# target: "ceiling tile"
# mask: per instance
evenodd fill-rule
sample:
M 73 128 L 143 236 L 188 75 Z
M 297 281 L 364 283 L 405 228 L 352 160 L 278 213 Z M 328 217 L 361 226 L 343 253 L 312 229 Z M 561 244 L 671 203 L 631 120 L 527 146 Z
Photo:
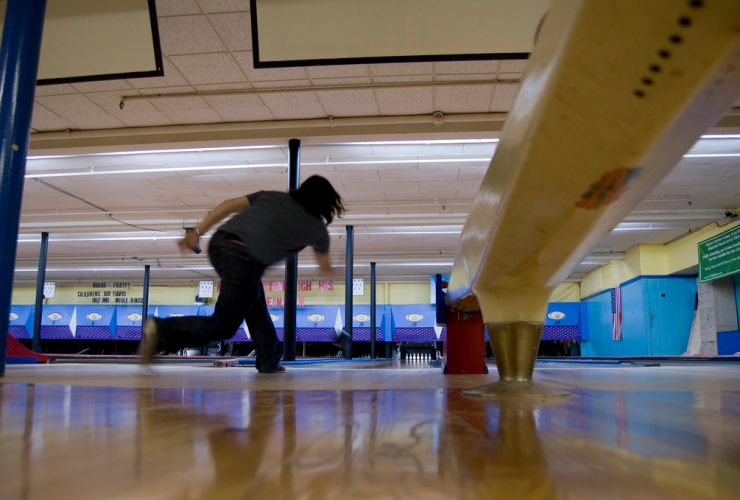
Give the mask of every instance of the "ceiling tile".
M 335 65 L 333 66 L 310 66 L 305 68 L 309 78 L 313 79 L 320 78 L 337 78 L 360 77 L 370 77 L 369 67 L 366 65 Z
M 440 202 L 454 200 L 456 193 L 454 190 L 441 190 L 437 191 L 410 191 L 390 192 L 386 193 L 387 200 L 391 202 L 410 201 L 423 201 L 432 202 L 436 199 Z
M 212 53 L 227 50 L 205 15 L 196 15 L 194 16 L 186 16 L 163 18 L 159 18 L 159 27 L 162 50 L 165 55 Z
M 502 60 L 499 68 L 499 72 L 503 73 L 510 72 L 522 72 L 526 69 L 527 63 L 527 59 L 522 59 L 518 60 Z
M 393 84 L 416 83 L 432 83 L 433 79 L 433 75 L 408 75 L 404 76 L 374 76 L 372 79 L 374 83 L 379 84 Z
M 209 96 L 203 96 L 207 103 L 226 121 L 234 122 L 239 121 L 248 121 L 267 120 L 274 119 L 269 109 L 264 104 L 259 96 L 251 94 L 229 94 L 231 95 Z
M 147 100 L 130 100 L 125 102 L 123 109 L 120 109 L 120 103 L 121 95 L 138 95 L 138 91 L 133 90 L 126 92 L 96 92 L 87 94 L 87 97 L 110 114 L 120 120 L 127 126 L 148 126 L 171 125 L 173 122 L 163 113 L 156 108 L 152 103 Z
M 215 84 L 239 82 L 245 82 L 245 77 L 229 53 L 217 53 L 215 54 L 208 54 L 176 56 L 170 57 L 173 63 L 191 84 Z
M 245 82 L 232 83 L 224 84 L 216 84 L 196 85 L 195 88 L 198 92 L 204 92 L 202 93 L 213 92 L 227 91 L 238 90 L 252 90 L 253 86 L 249 83 L 245 81 Z
M 483 73 L 479 74 L 464 74 L 442 75 L 435 75 L 435 81 L 440 82 L 452 82 L 475 81 L 483 81 L 492 82 L 497 80 L 497 74 L 488 74 Z
M 388 115 L 422 114 L 434 112 L 432 95 L 433 93 L 433 88 L 420 88 L 418 89 L 410 88 L 408 89 L 376 89 L 376 95 L 379 103 L 381 114 Z
M 384 170 L 380 172 L 380 179 L 385 182 L 406 181 L 441 181 L 445 180 L 452 181 L 458 181 L 459 169 L 455 168 L 426 167 L 426 168 L 395 170 Z
M 70 84 L 77 90 L 82 93 L 105 91 L 130 90 L 133 87 L 125 80 L 109 80 L 107 81 L 83 82 Z
M 467 180 L 465 181 L 420 181 L 419 183 L 421 191 L 441 191 L 445 190 L 466 191 L 477 191 L 480 186 L 480 181 L 476 180 Z
M 326 116 L 315 94 L 306 92 L 304 93 L 270 93 L 261 95 L 262 99 L 272 112 L 273 116 L 277 119 L 293 119 L 322 117 Z
M 519 84 L 497 84 L 495 87 L 493 98 L 491 102 L 490 111 L 508 112 L 512 108 L 514 101 L 519 89 Z
M 345 193 L 343 196 L 344 201 L 348 203 L 355 204 L 366 202 L 382 202 L 386 201 L 386 195 L 382 192 L 359 192 L 358 191 Z
M 275 81 L 256 81 L 252 82 L 255 89 L 293 89 L 298 88 L 311 89 L 311 82 L 308 80 L 277 80 Z
M 49 96 L 41 96 L 37 98 L 38 102 L 58 115 L 61 116 L 75 124 L 78 128 L 85 129 L 92 129 L 115 128 L 122 127 L 123 123 L 119 120 L 106 112 L 86 97 L 80 94 L 69 94 L 71 95 Z
M 255 184 L 249 186 L 248 190 L 243 187 L 229 187 L 225 188 L 221 187 L 216 188 L 204 187 L 198 189 L 207 196 L 214 199 L 221 200 L 243 196 L 252 192 L 263 190 L 272 190 L 269 184 Z
M 55 95 L 78 93 L 75 88 L 68 84 L 60 84 L 58 85 L 37 85 L 35 92 L 36 97 L 40 96 Z
M 171 188 L 175 189 L 208 187 L 210 188 L 227 187 L 230 185 L 219 175 L 205 175 L 201 174 L 189 177 L 150 178 L 148 181 L 158 187 L 167 189 Z
M 370 71 L 372 76 L 389 76 L 412 75 L 431 75 L 433 72 L 433 63 L 429 62 L 423 62 L 421 63 L 401 63 L 379 64 L 373 64 L 369 65 Z
M 158 18 L 169 16 L 176 16 L 185 15 L 200 14 L 202 11 L 195 0 L 156 0 L 156 7 Z
M 323 105 L 324 109 L 328 115 L 335 116 L 355 116 L 378 115 L 378 106 L 375 100 L 375 96 L 372 90 L 333 90 L 331 91 L 317 91 L 316 94 Z
M 311 82 L 314 87 L 331 86 L 349 86 L 368 85 L 372 84 L 371 78 L 367 77 L 361 78 L 338 78 L 312 79 Z
M 515 82 L 521 80 L 523 77 L 523 73 L 499 73 L 498 76 L 499 80 L 504 81 L 513 81 Z
M 407 181 L 403 182 L 343 182 L 346 191 L 351 192 L 353 191 L 382 192 L 388 193 L 402 191 L 419 191 L 419 182 L 414 182 Z
M 188 81 L 184 78 L 169 60 L 168 58 L 164 57 L 163 58 L 164 77 L 140 78 L 132 78 L 127 81 L 136 88 L 165 87 L 188 85 Z
M 253 65 L 253 55 L 252 51 L 247 51 L 243 52 L 234 52 L 233 55 L 239 65 L 245 73 L 250 82 L 278 80 L 290 80 L 307 79 L 306 71 L 301 67 L 295 68 L 259 69 L 255 69 Z
M 468 74 L 483 73 L 494 74 L 499 72 L 500 61 L 494 61 L 460 61 L 436 62 L 435 72 L 437 75 L 444 74 Z
M 494 89 L 494 85 L 482 85 L 472 86 L 441 87 L 435 88 L 435 109 L 447 113 L 469 113 L 484 112 L 488 111 Z
M 193 96 L 191 97 L 183 97 L 168 99 L 159 99 L 153 100 L 153 104 L 175 122 L 179 124 L 188 123 L 210 123 L 223 121 L 219 115 L 200 97 Z
M 483 179 L 488 169 L 487 165 L 486 167 L 467 167 L 459 169 L 459 180 L 475 180 L 479 181 Z
M 31 125 L 32 129 L 41 132 L 57 131 L 77 128 L 77 126 L 54 113 L 37 102 L 34 103 Z
M 239 13 L 215 14 L 208 17 L 223 42 L 230 51 L 252 51 L 251 19 L 249 13 L 245 12 L 237 12 Z
M 249 0 L 197 0 L 199 4 L 204 11 L 209 13 L 222 12 L 228 12 L 249 11 L 250 9 Z

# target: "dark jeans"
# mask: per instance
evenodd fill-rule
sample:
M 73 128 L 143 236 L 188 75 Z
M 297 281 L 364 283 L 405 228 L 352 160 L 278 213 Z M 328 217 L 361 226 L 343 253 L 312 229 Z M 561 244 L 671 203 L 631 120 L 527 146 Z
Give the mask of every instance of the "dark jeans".
M 243 320 L 246 321 L 257 354 L 256 367 L 260 372 L 275 372 L 282 355 L 283 347 L 277 336 L 267 307 L 261 277 L 266 267 L 251 260 L 247 254 L 246 247 L 232 241 L 235 237 L 218 231 L 211 240 L 209 247 L 209 258 L 221 278 L 221 291 L 212 317 L 198 316 L 157 319 L 157 329 L 160 336 L 160 349 L 171 352 L 187 347 L 197 347 L 205 345 L 212 341 L 219 341 L 231 338 L 236 332 Z

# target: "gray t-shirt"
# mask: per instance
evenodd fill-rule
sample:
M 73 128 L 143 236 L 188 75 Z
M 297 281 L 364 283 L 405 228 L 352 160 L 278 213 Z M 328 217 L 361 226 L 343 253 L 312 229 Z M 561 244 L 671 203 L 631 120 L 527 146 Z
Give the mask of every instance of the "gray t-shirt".
M 290 254 L 309 246 L 313 247 L 318 253 L 328 254 L 330 246 L 329 235 L 323 220 L 307 213 L 301 204 L 292 198 L 288 193 L 272 191 L 259 191 L 246 196 L 251 205 L 221 226 L 219 230 L 237 235 L 247 246 L 248 253 L 255 261 L 265 265 L 270 265 L 285 258 Z

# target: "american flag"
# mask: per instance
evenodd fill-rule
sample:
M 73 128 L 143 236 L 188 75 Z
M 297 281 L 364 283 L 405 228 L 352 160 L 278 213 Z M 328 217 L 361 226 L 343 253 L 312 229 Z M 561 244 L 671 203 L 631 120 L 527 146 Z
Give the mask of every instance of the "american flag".
M 611 300 L 612 322 L 612 338 L 614 341 L 618 341 L 622 339 L 622 315 L 621 292 L 621 288 L 618 284 L 615 288 L 611 289 Z

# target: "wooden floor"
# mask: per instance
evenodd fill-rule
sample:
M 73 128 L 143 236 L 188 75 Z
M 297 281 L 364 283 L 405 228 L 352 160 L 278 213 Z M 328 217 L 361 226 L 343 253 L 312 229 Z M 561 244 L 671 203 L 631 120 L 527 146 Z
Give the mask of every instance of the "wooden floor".
M 342 499 L 349 498 L 400 499 L 497 498 L 506 499 L 740 499 L 740 364 L 665 365 L 659 367 L 538 364 L 535 379 L 571 391 L 572 398 L 553 404 L 489 402 L 464 396 L 461 390 L 496 381 L 497 375 L 445 376 L 437 370 L 392 362 L 291 367 L 285 375 L 259 375 L 254 369 L 193 366 L 162 366 L 145 376 L 137 366 L 65 364 L 8 367 L 5 378 L 0 378 L 0 499 Z

